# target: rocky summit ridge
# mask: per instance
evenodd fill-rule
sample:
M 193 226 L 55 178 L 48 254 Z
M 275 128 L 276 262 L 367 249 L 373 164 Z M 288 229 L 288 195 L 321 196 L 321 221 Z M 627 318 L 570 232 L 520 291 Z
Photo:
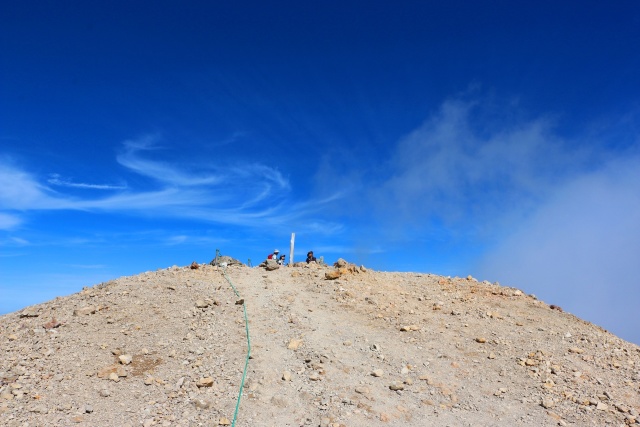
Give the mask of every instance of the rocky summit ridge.
M 223 267 L 194 263 L 117 279 L 0 317 L 0 425 L 10 427 L 55 426 L 206 426 L 229 425 L 246 426 L 617 426 L 640 424 L 640 348 L 598 327 L 513 288 L 467 278 L 451 278 L 430 274 L 373 271 L 344 262 L 335 266 L 297 264 L 292 267 L 249 267 L 226 261 Z M 249 319 L 251 354 L 243 380 L 248 345 L 244 311 Z M 237 407 L 240 386 L 243 394 Z

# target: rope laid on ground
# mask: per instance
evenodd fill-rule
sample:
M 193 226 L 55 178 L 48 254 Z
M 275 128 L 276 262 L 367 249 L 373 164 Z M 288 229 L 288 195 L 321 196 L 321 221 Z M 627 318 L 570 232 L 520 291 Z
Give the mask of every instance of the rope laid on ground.
M 242 303 L 244 312 L 245 325 L 247 340 L 247 352 L 244 369 L 241 382 L 234 414 L 232 422 L 232 427 L 236 427 L 235 426 L 236 421 L 246 377 L 249 360 L 250 359 L 251 347 L 249 329 L 249 325 L 247 313 L 246 305 L 244 302 Z M 226 265 L 223 266 L 222 273 L 224 277 L 230 285 L 234 292 L 237 297 L 241 298 L 236 288 L 229 277 L 226 273 Z

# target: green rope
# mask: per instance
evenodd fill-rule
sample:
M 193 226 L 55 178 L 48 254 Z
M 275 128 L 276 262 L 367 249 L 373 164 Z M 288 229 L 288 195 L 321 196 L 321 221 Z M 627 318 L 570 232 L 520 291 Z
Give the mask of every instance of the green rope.
M 233 416 L 232 427 L 235 427 L 237 416 L 239 409 L 241 399 L 247 372 L 248 365 L 250 357 L 251 348 L 248 319 L 246 305 L 247 304 L 243 303 L 244 317 L 245 321 L 245 325 L 247 340 L 247 354 L 242 378 L 237 400 L 235 411 Z M 223 275 L 232 288 L 236 296 L 240 298 L 240 295 L 231 280 L 226 273 L 226 266 L 224 266 L 223 271 Z

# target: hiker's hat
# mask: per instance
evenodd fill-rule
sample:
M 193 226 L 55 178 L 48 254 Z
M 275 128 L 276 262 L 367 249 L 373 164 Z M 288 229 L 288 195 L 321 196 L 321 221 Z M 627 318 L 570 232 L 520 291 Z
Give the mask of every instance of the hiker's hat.
M 274 253 L 279 253 L 279 251 L 280 250 L 276 249 L 275 248 Z

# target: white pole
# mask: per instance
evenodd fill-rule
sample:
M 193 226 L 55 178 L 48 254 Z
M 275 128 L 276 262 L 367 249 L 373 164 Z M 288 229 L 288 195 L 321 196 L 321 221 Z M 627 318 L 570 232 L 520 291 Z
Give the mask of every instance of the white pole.
M 295 237 L 295 233 L 293 233 L 291 234 L 290 251 L 290 258 L 289 265 L 292 266 L 293 266 L 294 249 Z

